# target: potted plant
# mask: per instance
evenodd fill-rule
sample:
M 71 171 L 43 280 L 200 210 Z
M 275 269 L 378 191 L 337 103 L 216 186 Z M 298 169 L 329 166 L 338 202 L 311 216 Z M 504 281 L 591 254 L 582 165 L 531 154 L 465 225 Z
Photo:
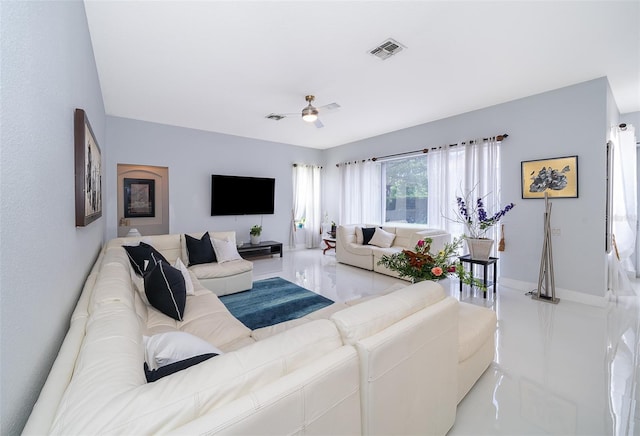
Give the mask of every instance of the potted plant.
M 256 245 L 260 244 L 260 237 L 262 230 L 262 226 L 260 225 L 255 225 L 251 227 L 250 232 L 250 242 L 252 245 Z
M 509 203 L 502 209 L 490 216 L 486 211 L 482 198 L 478 197 L 474 204 L 471 200 L 471 192 L 465 198 L 457 197 L 457 204 L 458 208 L 456 221 L 465 224 L 465 239 L 472 259 L 488 261 L 494 241 L 485 237 L 486 232 L 493 226 L 497 224 L 503 216 L 515 206 L 514 203 Z

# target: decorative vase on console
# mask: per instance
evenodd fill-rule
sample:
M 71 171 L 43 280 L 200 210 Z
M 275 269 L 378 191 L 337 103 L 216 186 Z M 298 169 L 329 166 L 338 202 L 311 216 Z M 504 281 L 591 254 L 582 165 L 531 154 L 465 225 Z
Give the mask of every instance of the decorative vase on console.
M 483 238 L 465 238 L 466 243 L 471 259 L 488 261 L 491 253 L 492 247 L 494 243 L 493 239 Z
M 514 203 L 510 203 L 490 217 L 487 213 L 482 198 L 478 197 L 475 203 L 469 201 L 472 193 L 471 191 L 464 198 L 457 197 L 458 210 L 456 212 L 457 217 L 456 221 L 464 224 L 466 228 L 465 240 L 468 248 L 471 259 L 488 261 L 495 240 L 484 237 L 487 231 L 493 226 L 498 223 L 503 216 L 515 206 Z
M 262 229 L 262 226 L 256 225 L 254 225 L 250 230 L 250 241 L 251 245 L 259 245 L 260 243 L 260 237 Z

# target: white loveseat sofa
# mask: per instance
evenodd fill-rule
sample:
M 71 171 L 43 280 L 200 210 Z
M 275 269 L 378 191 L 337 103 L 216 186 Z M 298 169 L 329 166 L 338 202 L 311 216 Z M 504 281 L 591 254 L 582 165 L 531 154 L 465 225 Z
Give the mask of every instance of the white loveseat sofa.
M 233 317 L 214 293 L 203 287 L 193 271 L 189 273 L 195 292 L 187 297 L 183 320 L 177 321 L 158 311 L 147 302 L 132 275 L 131 265 L 120 238 L 105 245 L 88 277 L 71 320 L 69 330 L 25 428 L 24 434 L 267 434 L 445 434 L 453 424 L 457 403 L 492 360 L 496 314 L 480 306 L 464 314 L 455 298 L 447 297 L 439 283 L 423 282 L 350 306 L 337 303 L 298 321 L 251 331 Z M 220 349 L 219 355 L 153 382 L 145 380 L 145 337 L 177 333 L 195 336 Z M 176 248 L 160 248 L 170 235 L 151 237 L 149 242 L 166 257 L 179 256 Z M 465 318 L 471 333 L 480 319 L 485 326 L 480 339 L 477 334 L 461 335 L 461 320 Z
M 378 264 L 383 255 L 388 255 L 399 252 L 405 249 L 413 249 L 419 239 L 432 238 L 431 252 L 436 253 L 444 247 L 445 243 L 451 242 L 451 235 L 443 230 L 412 226 L 381 226 L 361 224 L 339 225 L 336 234 L 336 258 L 338 262 L 374 271 L 394 277 L 399 277 L 398 273 Z M 384 243 L 379 246 L 367 244 L 363 244 L 363 229 L 381 228 L 384 232 L 395 235 L 390 239 L 392 243 L 388 246 Z

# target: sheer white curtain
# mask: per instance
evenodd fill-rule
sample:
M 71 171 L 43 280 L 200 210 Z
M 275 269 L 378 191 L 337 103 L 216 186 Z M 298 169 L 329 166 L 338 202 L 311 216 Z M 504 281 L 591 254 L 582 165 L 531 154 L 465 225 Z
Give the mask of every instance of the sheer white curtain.
M 319 246 L 320 240 L 321 210 L 321 167 L 310 165 L 296 164 L 293 168 L 293 199 L 292 220 L 291 224 L 289 246 L 295 248 L 296 222 L 305 217 L 305 244 L 306 248 L 315 248 Z
M 635 128 L 628 124 L 624 130 L 616 127 L 611 132 L 611 141 L 613 145 L 612 186 L 612 229 L 615 240 L 613 253 L 619 260 L 618 268 L 628 276 L 633 277 L 637 272 L 631 259 L 636 247 L 637 211 L 637 162 Z
M 379 224 L 382 220 L 382 188 L 380 163 L 368 160 L 366 161 L 340 164 L 339 169 L 340 196 L 339 209 L 339 224 Z
M 436 150 L 431 150 L 427 153 L 428 165 L 428 221 L 430 227 L 441 228 L 446 230 L 454 236 L 458 236 L 464 234 L 464 226 L 451 220 L 455 215 L 457 197 L 463 197 L 473 190 L 473 202 L 482 197 L 487 212 L 493 214 L 502 208 L 500 196 L 500 143 L 493 138 L 486 140 L 481 139 L 465 144 L 454 147 L 446 147 Z M 485 235 L 497 242 L 499 234 L 495 226 Z M 494 254 L 498 243 L 493 246 Z

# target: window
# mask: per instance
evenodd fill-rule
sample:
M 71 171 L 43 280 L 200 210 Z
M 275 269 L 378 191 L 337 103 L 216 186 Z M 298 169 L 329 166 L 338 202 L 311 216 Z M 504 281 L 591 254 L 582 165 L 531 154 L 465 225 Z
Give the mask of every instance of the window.
M 423 224 L 428 224 L 428 191 L 427 160 L 425 155 L 418 156 L 382 162 L 382 178 L 385 189 L 385 199 L 384 222 L 401 222 Z

